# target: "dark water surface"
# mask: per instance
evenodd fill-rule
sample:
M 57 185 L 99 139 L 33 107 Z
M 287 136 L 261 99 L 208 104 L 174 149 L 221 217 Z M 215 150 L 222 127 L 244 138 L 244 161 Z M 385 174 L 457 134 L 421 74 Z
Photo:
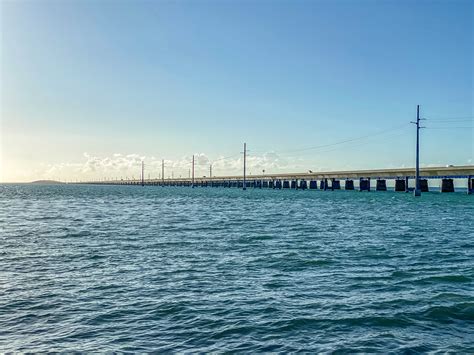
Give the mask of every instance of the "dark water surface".
M 0 351 L 152 351 L 237 351 L 246 352 L 315 350 L 320 351 L 441 351 L 474 352 L 474 197 L 459 193 L 451 194 L 429 193 L 417 199 L 406 193 L 383 192 L 239 190 L 235 189 L 114 186 L 67 186 L 0 185 Z

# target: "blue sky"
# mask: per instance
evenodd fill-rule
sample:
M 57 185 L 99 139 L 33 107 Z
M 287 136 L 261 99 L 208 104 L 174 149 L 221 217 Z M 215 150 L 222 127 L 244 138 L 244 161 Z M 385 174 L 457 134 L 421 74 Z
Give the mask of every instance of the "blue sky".
M 424 123 L 429 129 L 422 132 L 422 163 L 426 165 L 473 164 L 473 128 L 439 129 L 445 127 L 473 127 L 473 4 L 469 1 L 132 1 L 91 0 L 37 1 L 2 1 L 1 6 L 1 104 L 1 181 L 27 181 L 37 178 L 75 179 L 138 174 L 137 164 L 144 156 L 150 175 L 157 176 L 161 159 L 178 174 L 186 174 L 190 154 L 200 154 L 203 172 L 211 160 L 240 153 L 243 141 L 247 141 L 254 170 L 283 171 L 326 170 L 412 166 L 414 162 L 414 128 L 407 123 L 415 118 L 417 104 L 421 105 L 422 116 L 434 119 Z M 217 163 L 216 174 L 232 173 L 240 168 L 241 158 L 237 156 Z M 293 151 L 363 136 L 367 138 L 323 149 Z

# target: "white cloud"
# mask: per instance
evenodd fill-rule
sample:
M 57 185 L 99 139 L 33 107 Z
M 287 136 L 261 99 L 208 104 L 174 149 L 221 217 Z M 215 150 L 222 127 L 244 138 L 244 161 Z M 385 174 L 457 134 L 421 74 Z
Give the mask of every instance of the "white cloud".
M 139 178 L 141 174 L 141 161 L 145 162 L 145 177 L 157 178 L 161 177 L 162 165 L 162 160 L 152 156 L 146 156 L 134 153 L 130 154 L 115 153 L 110 156 L 101 157 L 85 152 L 81 163 L 72 163 L 50 164 L 45 166 L 41 174 L 42 178 L 57 179 L 74 176 L 71 180 L 92 180 L 130 178 Z M 214 176 L 240 174 L 243 168 L 243 158 L 241 154 L 228 158 L 221 156 L 211 159 L 204 153 L 194 153 L 196 176 L 208 175 L 211 163 Z M 301 168 L 301 160 L 295 159 L 283 158 L 274 152 L 267 152 L 259 156 L 249 155 L 247 159 L 247 170 L 249 174 L 260 174 L 263 170 L 267 173 L 291 170 L 295 171 Z M 164 159 L 165 177 L 187 177 L 192 167 L 192 155 L 187 155 L 175 160 Z

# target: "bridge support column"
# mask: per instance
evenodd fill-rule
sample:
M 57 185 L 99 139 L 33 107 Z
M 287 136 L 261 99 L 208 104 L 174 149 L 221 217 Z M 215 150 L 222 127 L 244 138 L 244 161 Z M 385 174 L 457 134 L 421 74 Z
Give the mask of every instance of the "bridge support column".
M 345 181 L 345 190 L 354 190 L 354 181 L 350 179 L 346 180 Z
M 406 181 L 401 179 L 396 179 L 395 182 L 395 191 L 397 192 L 402 191 L 406 191 Z
M 419 180 L 420 190 L 422 192 L 429 192 L 429 190 L 428 179 L 421 179 Z
M 453 179 L 446 178 L 441 180 L 441 192 L 454 192 L 454 183 Z
M 300 180 L 299 187 L 299 188 L 303 190 L 307 189 L 307 181 L 305 180 Z
M 359 191 L 370 191 L 370 180 L 368 179 L 360 178 L 359 183 Z
M 275 184 L 275 188 L 277 189 L 281 189 L 282 187 L 282 181 L 280 180 L 276 180 Z
M 468 179 L 467 190 L 467 194 L 473 194 L 474 192 L 474 180 L 471 175 L 470 177 L 469 175 Z
M 262 187 L 264 188 L 268 188 L 269 186 L 269 181 L 265 180 L 262 182 Z
M 297 189 L 297 182 L 296 180 L 292 180 L 291 183 L 291 189 Z
M 377 179 L 376 182 L 376 191 L 387 191 L 386 182 L 386 180 L 382 179 Z
M 283 183 L 283 188 L 285 189 L 290 188 L 290 182 L 288 180 L 284 180 Z
M 315 180 L 311 180 L 309 186 L 310 189 L 317 189 L 317 181 Z
M 340 181 L 333 178 L 331 184 L 331 189 L 333 190 L 337 190 L 341 189 L 340 185 Z
M 326 191 L 328 187 L 328 182 L 326 177 L 325 179 L 321 180 L 320 185 L 320 189 Z

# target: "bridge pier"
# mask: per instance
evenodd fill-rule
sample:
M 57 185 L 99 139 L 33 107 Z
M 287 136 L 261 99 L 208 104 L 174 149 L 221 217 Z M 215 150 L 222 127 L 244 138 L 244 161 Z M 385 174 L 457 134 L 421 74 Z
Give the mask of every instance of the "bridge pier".
M 348 180 L 345 180 L 345 190 L 354 190 L 354 181 L 350 179 L 346 179 Z
M 469 175 L 468 179 L 467 190 L 467 194 L 473 194 L 474 192 L 474 180 L 471 175 L 470 177 Z
M 370 191 L 370 179 L 368 179 L 360 178 L 359 183 L 359 191 Z
M 337 190 L 341 189 L 340 185 L 340 181 L 335 179 L 334 177 L 331 182 L 331 189 L 333 190 Z
M 303 190 L 307 189 L 307 181 L 305 180 L 300 180 L 299 187 L 299 188 Z
M 310 189 L 317 189 L 317 181 L 315 180 L 311 180 L 309 186 Z
M 454 184 L 453 179 L 448 178 L 444 178 L 441 182 L 441 192 L 454 192 Z
M 321 180 L 320 185 L 320 189 L 326 191 L 328 187 L 328 183 L 327 178 L 323 178 L 325 179 Z
M 386 180 L 382 179 L 377 179 L 376 182 L 376 191 L 387 191 Z
M 429 188 L 428 181 L 427 179 L 421 179 L 419 180 L 420 190 L 422 192 L 429 192 Z
M 282 189 L 282 181 L 280 180 L 276 180 L 275 187 L 277 189 Z
M 396 179 L 395 182 L 395 191 L 397 192 L 406 191 L 406 181 L 401 179 Z
M 297 187 L 297 182 L 296 180 L 292 180 L 291 183 L 291 189 L 296 189 Z
M 290 188 L 290 182 L 288 180 L 284 180 L 283 183 L 283 188 L 285 189 Z

